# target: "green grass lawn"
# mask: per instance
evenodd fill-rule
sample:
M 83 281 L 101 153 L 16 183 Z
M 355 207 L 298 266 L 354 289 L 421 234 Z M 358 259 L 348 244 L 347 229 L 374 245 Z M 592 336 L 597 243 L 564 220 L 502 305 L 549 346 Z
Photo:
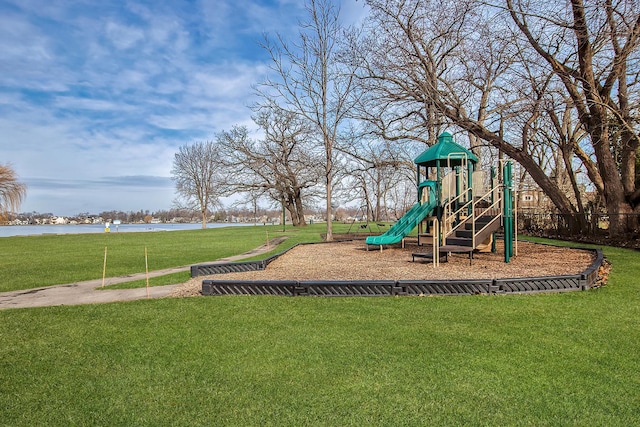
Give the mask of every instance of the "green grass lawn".
M 217 259 L 246 252 L 265 243 L 267 239 L 284 235 L 289 238 L 271 252 L 276 253 L 300 242 L 319 241 L 326 228 L 325 223 L 299 228 L 287 227 L 284 233 L 281 226 L 233 227 L 213 229 L 163 232 L 80 234 L 72 235 L 17 236 L 0 238 L 0 292 L 40 287 L 102 278 L 105 248 L 107 248 L 107 260 L 106 277 L 112 277 L 145 272 L 145 247 L 147 247 L 149 270 L 157 270 L 213 261 Z M 173 278 L 153 279 L 153 284 L 176 283 Z M 335 233 L 347 231 L 349 225 L 335 223 Z M 131 285 L 119 285 L 123 287 L 144 286 L 143 282 Z M 188 278 L 188 274 L 180 276 Z
M 152 300 L 97 305 L 1 310 L 0 318 L 0 426 L 61 425 L 157 426 L 266 425 L 280 426 L 447 425 L 522 425 L 621 426 L 638 425 L 640 400 L 640 258 L 637 251 L 605 247 L 604 253 L 614 266 L 607 286 L 596 290 L 562 294 L 449 297 L 316 298 L 310 297 L 205 297 Z

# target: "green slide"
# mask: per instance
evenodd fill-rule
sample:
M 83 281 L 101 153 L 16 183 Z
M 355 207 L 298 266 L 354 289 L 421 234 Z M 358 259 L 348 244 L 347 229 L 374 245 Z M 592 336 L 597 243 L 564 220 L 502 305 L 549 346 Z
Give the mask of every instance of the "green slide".
M 426 217 L 430 215 L 437 204 L 434 192 L 430 189 L 430 196 L 428 202 L 421 203 L 417 203 L 398 220 L 388 231 L 381 235 L 377 236 L 370 236 L 366 238 L 366 245 L 382 245 L 398 243 L 407 235 Z

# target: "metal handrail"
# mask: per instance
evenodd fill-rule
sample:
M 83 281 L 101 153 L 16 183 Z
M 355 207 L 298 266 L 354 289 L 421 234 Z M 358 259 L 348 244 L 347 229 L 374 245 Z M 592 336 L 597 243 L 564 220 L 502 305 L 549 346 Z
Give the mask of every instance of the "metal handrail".
M 476 224 L 476 215 L 475 210 L 477 203 L 484 200 L 489 196 L 495 191 L 500 189 L 502 185 L 501 183 L 497 183 L 496 185 L 487 192 L 475 202 L 473 207 L 472 226 L 472 245 L 475 249 L 476 245 L 476 236 L 482 232 L 489 224 L 486 225 L 476 232 L 475 226 Z M 481 217 L 487 212 L 491 209 L 500 204 L 502 197 L 501 193 L 498 191 L 499 195 L 493 203 L 488 207 L 478 216 Z
M 476 245 L 476 236 L 478 235 L 488 227 L 490 223 L 488 223 L 478 231 L 476 233 L 475 229 L 475 225 L 476 223 L 475 219 L 475 215 L 474 215 L 472 225 L 472 244 L 475 249 Z M 493 209 L 495 205 L 499 205 L 502 201 L 502 197 L 499 197 L 496 201 L 479 214 L 478 217 L 481 217 L 487 212 L 491 209 Z M 474 213 L 475 214 L 475 210 Z
M 476 213 L 476 207 L 479 202 L 483 201 L 495 191 L 499 189 L 502 185 L 501 183 L 496 184 L 496 185 L 475 201 L 470 200 L 453 213 L 447 215 L 447 208 L 451 211 L 450 207 L 457 198 L 462 197 L 464 193 L 449 201 L 445 207 L 445 219 L 443 222 L 443 226 L 451 222 L 450 220 L 470 205 L 472 205 L 471 219 L 472 227 L 472 244 L 475 249 L 476 243 L 476 236 L 482 232 L 489 224 L 486 225 L 476 232 L 475 225 L 476 227 L 476 218 L 482 216 L 497 205 L 499 205 L 502 200 L 501 193 L 498 191 L 499 196 L 497 198 L 490 206 L 485 209 L 478 215 Z M 454 233 L 457 229 L 462 227 L 467 221 L 463 221 L 447 232 L 446 228 L 442 238 L 445 238 Z M 472 189 L 468 189 L 466 192 L 470 191 Z
M 471 187 L 459 195 L 452 199 L 448 200 L 444 207 L 444 214 L 443 227 L 452 222 L 451 218 L 456 216 L 460 213 L 466 208 L 473 202 L 472 198 L 454 212 L 453 213 L 451 207 L 455 201 L 463 196 L 467 193 L 472 192 Z M 446 229 L 443 235 L 444 238 L 453 233 L 459 226 L 459 225 L 448 231 Z

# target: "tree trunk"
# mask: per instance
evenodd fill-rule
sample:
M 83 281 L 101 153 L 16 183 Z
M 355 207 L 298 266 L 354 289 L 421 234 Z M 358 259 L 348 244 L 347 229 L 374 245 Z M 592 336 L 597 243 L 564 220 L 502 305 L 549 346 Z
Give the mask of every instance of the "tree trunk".
M 288 212 L 291 219 L 291 223 L 295 228 L 298 224 L 298 220 L 296 212 L 293 206 L 289 204 L 286 204 L 285 207 L 286 211 Z
M 206 229 L 207 227 L 207 211 L 206 206 L 205 208 L 201 210 L 201 221 L 202 229 Z
M 375 213 L 372 219 L 377 222 L 382 220 L 382 194 L 381 185 L 379 177 L 377 177 L 376 183 L 375 196 L 376 194 Z
M 327 217 L 326 234 L 325 241 L 329 242 L 333 241 L 332 222 L 332 173 L 327 171 L 326 192 L 326 207 Z
M 594 140 L 593 144 L 599 170 L 601 176 L 604 184 L 604 195 L 606 209 L 610 219 L 609 236 L 614 237 L 623 235 L 627 231 L 626 215 L 617 215 L 631 212 L 631 206 L 626 202 L 623 183 L 614 158 L 610 150 L 610 140 L 608 132 L 608 126 L 600 121 L 596 118 L 600 114 L 593 114 L 591 119 L 588 123 L 588 130 Z M 597 105 L 596 107 L 592 107 L 592 111 L 598 109 Z M 606 117 L 605 113 L 599 117 Z
M 363 213 L 367 216 L 367 221 L 370 221 L 374 216 L 373 205 L 370 199 L 369 191 L 368 191 L 367 187 L 366 182 L 362 182 L 362 187 L 364 198 L 365 208 Z
M 305 226 L 307 225 L 304 217 L 304 210 L 302 201 L 302 197 L 300 191 L 297 191 L 295 197 L 294 202 L 296 213 L 296 215 L 298 219 L 298 226 Z
M 582 197 L 571 162 L 571 153 L 567 145 L 564 143 L 560 152 L 563 159 L 568 176 L 575 196 L 578 213 L 574 216 L 577 220 L 573 222 L 578 226 L 578 230 L 574 230 L 574 233 L 580 233 L 588 228 L 588 223 L 584 211 L 584 206 L 582 202 Z
M 624 201 L 620 203 L 611 202 L 607 200 L 607 211 L 609 218 L 609 237 L 621 237 L 634 228 L 629 220 L 629 216 L 632 212 L 630 205 Z
M 293 226 L 296 227 L 301 225 L 301 219 L 299 215 L 299 209 L 297 204 L 299 203 L 295 196 L 288 194 L 285 200 L 285 208 L 289 213 L 291 220 Z M 304 219 L 302 217 L 302 223 L 304 223 Z
M 605 202 L 610 221 L 609 232 L 610 237 L 621 236 L 627 231 L 626 215 L 620 215 L 631 212 L 630 206 L 625 200 L 625 193 L 622 177 L 617 167 L 612 151 L 612 137 L 609 126 L 610 114 L 605 106 L 608 94 L 598 81 L 594 72 L 594 49 L 591 43 L 585 8 L 582 0 L 571 0 L 574 19 L 574 25 L 573 29 L 577 42 L 577 49 L 581 81 L 587 110 L 580 117 L 591 137 L 600 173 L 604 183 L 604 192 Z

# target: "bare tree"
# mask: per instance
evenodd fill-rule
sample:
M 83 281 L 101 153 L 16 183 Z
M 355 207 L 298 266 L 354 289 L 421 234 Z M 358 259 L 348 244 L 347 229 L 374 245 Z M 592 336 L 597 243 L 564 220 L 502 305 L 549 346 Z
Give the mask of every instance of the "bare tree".
M 173 166 L 171 171 L 178 195 L 188 208 L 197 209 L 201 215 L 202 228 L 205 230 L 210 211 L 218 204 L 222 189 L 222 178 L 217 167 L 218 154 L 216 145 L 211 141 L 199 142 L 181 146 L 174 157 Z
M 640 210 L 640 190 L 635 186 L 638 174 L 635 169 L 638 149 L 638 87 L 640 28 L 640 13 L 631 1 L 596 1 L 585 4 L 580 0 L 571 0 L 569 10 L 559 3 L 506 0 L 493 5 L 471 1 L 387 0 L 368 0 L 372 10 L 371 27 L 376 29 L 375 44 L 365 46 L 360 76 L 379 87 L 380 102 L 398 105 L 405 110 L 422 110 L 428 101 L 452 125 L 489 144 L 520 163 L 562 214 L 582 211 L 574 172 L 581 167 L 605 200 L 611 220 L 610 234 L 616 235 L 626 231 L 623 218 L 614 214 Z M 549 168 L 572 173 L 571 184 L 576 199 L 572 201 L 567 192 L 549 172 Z
M 412 159 L 401 147 L 384 140 L 373 140 L 362 136 L 358 142 L 353 143 L 354 148 L 348 155 L 347 175 L 353 183 L 350 193 L 352 198 L 357 194 L 362 200 L 366 209 L 367 217 L 375 221 L 382 221 L 383 214 L 388 214 L 389 209 L 404 211 L 406 203 L 404 188 L 410 188 L 414 203 L 416 198 L 415 183 L 415 171 Z M 396 206 L 393 202 L 398 202 L 400 206 Z
M 0 215 L 5 216 L 12 212 L 17 212 L 26 194 L 26 185 L 22 183 L 18 182 L 17 176 L 11 165 L 0 165 Z
M 262 98 L 261 106 L 276 106 L 300 115 L 313 124 L 324 149 L 324 180 L 326 195 L 327 229 L 326 236 L 327 242 L 333 240 L 332 225 L 332 192 L 335 175 L 335 157 L 334 148 L 341 123 L 345 120 L 349 108 L 348 95 L 351 88 L 353 75 L 345 71 L 337 60 L 338 44 L 342 30 L 339 20 L 339 11 L 330 0 L 307 0 L 305 4 L 308 15 L 307 20 L 300 23 L 299 39 L 294 43 L 289 43 L 279 35 L 274 43 L 267 38 L 263 46 L 270 54 L 272 61 L 271 69 L 277 74 L 277 80 L 270 79 L 261 84 L 257 89 Z
M 428 64 L 429 72 L 425 73 L 414 67 L 407 67 L 407 62 L 406 35 L 395 24 L 392 17 L 401 12 L 402 8 L 412 9 L 419 6 L 420 1 L 368 1 L 372 13 L 364 31 L 353 29 L 346 36 L 349 53 L 342 56 L 342 60 L 354 67 L 357 77 L 353 89 L 354 107 L 350 113 L 355 118 L 368 124 L 367 131 L 371 134 L 388 141 L 403 142 L 409 140 L 421 142 L 427 146 L 434 144 L 438 136 L 447 124 L 446 120 L 429 97 L 418 97 L 414 96 L 419 87 L 415 85 L 415 80 L 430 81 L 431 86 L 436 84 L 437 68 L 441 66 L 435 61 Z M 448 42 L 454 39 L 449 36 L 429 45 L 429 49 L 436 51 L 448 51 L 451 47 Z M 432 9 L 435 13 L 425 15 L 424 26 L 435 25 L 439 22 L 438 9 Z M 379 25 L 385 21 L 384 27 Z
M 580 0 L 571 0 L 569 9 L 564 13 L 550 13 L 548 8 L 538 9 L 538 5 L 523 1 L 506 0 L 506 6 L 513 20 L 529 45 L 551 69 L 556 77 L 562 82 L 580 123 L 588 134 L 602 183 L 602 193 L 610 219 L 610 235 L 619 235 L 628 230 L 623 215 L 616 214 L 631 212 L 634 208 L 640 212 L 640 189 L 636 189 L 636 162 L 640 140 L 638 133 L 638 101 L 637 78 L 639 70 L 638 57 L 640 45 L 640 12 L 636 2 L 610 0 L 587 2 Z
M 311 191 L 321 181 L 322 175 L 321 166 L 322 158 L 313 142 L 311 129 L 308 122 L 296 114 L 277 108 L 261 109 L 254 119 L 264 133 L 264 140 L 255 140 L 250 138 L 246 127 L 235 127 L 229 131 L 219 133 L 216 140 L 220 151 L 219 163 L 225 175 L 227 192 L 250 194 L 254 198 L 266 197 L 276 203 L 283 203 L 290 215 L 294 226 L 305 226 L 304 211 L 304 199 L 314 195 Z

